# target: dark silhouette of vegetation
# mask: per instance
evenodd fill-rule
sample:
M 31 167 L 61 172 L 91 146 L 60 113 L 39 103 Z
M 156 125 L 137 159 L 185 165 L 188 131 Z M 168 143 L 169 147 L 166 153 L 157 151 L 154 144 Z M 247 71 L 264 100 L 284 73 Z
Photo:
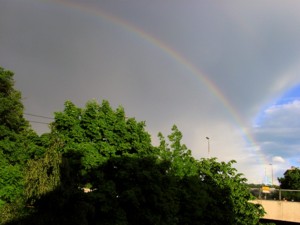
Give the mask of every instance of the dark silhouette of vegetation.
M 43 195 L 28 208 L 28 216 L 6 223 L 10 225 L 49 224 L 65 225 L 64 224 L 84 225 L 87 224 L 130 224 L 134 225 L 145 224 L 217 224 L 239 224 L 236 222 L 236 216 L 232 211 L 234 208 L 222 193 L 225 194 L 221 187 L 214 187 L 203 182 L 196 176 L 186 177 L 180 177 L 168 174 L 168 170 L 170 167 L 170 162 L 166 161 L 157 162 L 157 159 L 152 157 L 113 157 L 101 166 L 90 171 L 88 178 L 91 182 L 92 188 L 90 192 L 86 193 L 76 185 L 73 172 L 77 168 L 67 168 L 71 165 L 65 160 L 61 167 L 61 183 L 53 190 Z
M 285 177 L 279 178 L 278 177 L 278 181 L 280 182 L 280 188 L 283 189 L 287 189 L 300 190 L 300 169 L 296 167 L 292 167 L 292 168 L 285 171 L 284 176 Z
M 300 190 L 300 169 L 296 167 L 293 167 L 285 171 L 284 176 L 285 177 L 278 178 L 278 180 L 280 183 L 280 187 L 281 189 Z M 300 201 L 300 192 L 294 192 L 282 191 L 282 198 L 283 198 L 290 201 Z

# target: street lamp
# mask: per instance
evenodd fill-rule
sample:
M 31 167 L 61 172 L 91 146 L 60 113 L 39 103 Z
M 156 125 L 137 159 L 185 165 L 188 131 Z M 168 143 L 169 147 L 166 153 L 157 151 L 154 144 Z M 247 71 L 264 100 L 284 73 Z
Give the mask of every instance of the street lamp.
M 272 185 L 273 187 L 273 165 L 271 163 L 269 164 L 271 167 L 271 174 L 272 178 L 271 176 Z
M 206 138 L 208 142 L 208 158 L 210 155 L 210 142 L 209 141 L 210 139 L 211 138 L 207 137 Z

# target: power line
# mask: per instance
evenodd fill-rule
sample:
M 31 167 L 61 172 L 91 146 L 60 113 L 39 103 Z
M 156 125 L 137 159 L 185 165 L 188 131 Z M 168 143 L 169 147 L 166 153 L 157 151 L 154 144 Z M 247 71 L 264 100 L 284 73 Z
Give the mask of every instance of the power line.
M 36 121 L 28 120 L 29 122 L 34 123 L 44 124 L 49 125 L 49 123 Z
M 48 119 L 55 119 L 50 117 L 38 115 L 29 113 L 24 113 L 24 115 L 26 115 L 36 117 Z
M 46 119 L 50 119 L 53 120 L 54 118 L 49 117 L 35 114 L 29 113 L 22 113 L 25 115 L 34 117 Z M 49 125 L 49 122 L 44 122 L 32 120 L 27 120 L 28 122 L 33 123 L 44 124 Z

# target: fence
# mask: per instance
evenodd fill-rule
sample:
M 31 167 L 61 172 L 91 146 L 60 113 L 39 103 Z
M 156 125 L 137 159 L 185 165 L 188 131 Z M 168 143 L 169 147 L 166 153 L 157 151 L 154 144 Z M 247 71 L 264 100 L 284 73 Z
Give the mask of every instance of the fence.
M 287 201 L 300 202 L 300 190 L 279 189 L 278 189 L 266 187 L 261 187 L 263 188 L 251 188 L 250 192 L 258 199 L 268 200 L 272 200 Z

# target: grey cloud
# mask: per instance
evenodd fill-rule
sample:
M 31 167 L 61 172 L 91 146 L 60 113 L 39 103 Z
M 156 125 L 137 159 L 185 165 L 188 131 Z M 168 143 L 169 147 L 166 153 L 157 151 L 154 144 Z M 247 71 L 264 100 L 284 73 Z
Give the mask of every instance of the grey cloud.
M 253 1 L 238 3 L 234 1 L 227 2 L 190 0 L 189 3 L 180 1 L 142 1 L 134 0 L 106 1 L 76 1 L 84 7 L 73 7 L 58 2 L 29 0 L 25 3 L 17 0 L 5 0 L 0 3 L 0 62 L 2 66 L 15 72 L 16 86 L 22 91 L 27 112 L 49 116 L 55 111 L 62 110 L 64 101 L 70 99 L 80 106 L 84 105 L 86 101 L 93 98 L 109 100 L 113 106 L 123 105 L 128 115 L 145 121 L 150 132 L 155 136 L 159 130 L 168 135 L 172 124 L 176 123 L 182 129 L 184 141 L 197 157 L 206 157 L 207 142 L 204 136 L 211 136 L 213 153 L 221 160 L 238 159 L 241 163 L 237 166 L 254 180 L 253 171 L 261 171 L 261 163 L 243 138 L 244 134 L 242 128 L 251 129 L 238 123 L 227 107 L 234 107 L 245 124 L 251 124 L 252 118 L 265 101 L 278 94 L 273 91 L 281 91 L 292 83 L 300 81 L 296 75 L 284 73 L 300 61 L 299 28 L 300 18 L 294 4 L 277 1 L 273 5 L 269 2 Z M 295 157 L 299 143 L 297 139 L 298 130 L 290 128 L 298 123 L 291 121 L 299 115 L 297 111 L 284 112 L 280 110 L 281 114 L 268 114 L 264 125 L 252 131 L 264 154 L 268 156 L 282 156 Z M 153 36 L 170 47 L 197 68 L 220 89 L 222 95 L 227 97 L 232 106 L 226 106 L 201 80 L 198 74 L 193 74 L 184 63 L 179 61 L 155 43 L 123 26 L 98 15 L 98 8 L 120 19 Z M 41 132 L 48 130 L 46 126 L 34 124 L 35 128 Z M 273 87 L 282 83 L 279 89 Z

